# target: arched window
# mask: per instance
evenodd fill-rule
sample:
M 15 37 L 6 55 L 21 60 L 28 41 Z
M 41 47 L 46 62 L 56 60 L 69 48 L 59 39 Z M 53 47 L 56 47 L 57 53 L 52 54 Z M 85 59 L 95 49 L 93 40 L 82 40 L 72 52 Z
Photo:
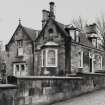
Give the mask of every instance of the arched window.
M 56 61 L 55 56 L 55 50 L 48 50 L 47 57 L 48 55 L 48 65 L 55 65 L 55 59 Z

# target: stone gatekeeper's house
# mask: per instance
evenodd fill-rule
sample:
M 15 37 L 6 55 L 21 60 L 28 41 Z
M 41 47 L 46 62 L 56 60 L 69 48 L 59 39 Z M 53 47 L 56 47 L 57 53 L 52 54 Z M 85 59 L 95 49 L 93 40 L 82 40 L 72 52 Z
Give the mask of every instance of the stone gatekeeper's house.
M 43 15 L 42 22 L 42 29 L 40 30 L 36 30 L 23 26 L 20 21 L 19 24 L 16 30 L 12 36 L 10 40 L 6 46 L 7 58 L 7 74 L 10 75 L 16 76 L 37 75 L 63 75 L 73 73 L 73 74 L 81 71 L 82 72 L 91 73 L 89 72 L 93 73 L 100 70 L 104 70 L 105 63 L 104 61 L 105 51 L 100 48 L 100 43 L 98 40 L 99 36 L 97 33 L 97 25 L 95 24 L 90 25 L 86 26 L 86 28 L 85 32 L 83 32 L 79 29 L 75 27 L 72 25 L 65 25 L 57 21 L 56 22 L 54 11 L 54 2 L 50 2 L 50 9 L 49 11 L 45 10 L 42 11 Z

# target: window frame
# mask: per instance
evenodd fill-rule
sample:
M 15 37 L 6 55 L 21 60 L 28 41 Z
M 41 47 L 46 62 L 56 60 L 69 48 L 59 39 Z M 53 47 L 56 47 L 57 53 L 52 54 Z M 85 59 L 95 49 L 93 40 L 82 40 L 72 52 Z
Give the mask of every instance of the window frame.
M 23 47 L 23 40 L 17 40 L 17 47 L 19 48 Z
M 24 52 L 23 51 L 23 40 L 17 40 L 17 56 L 23 56 Z M 20 54 L 20 52 L 21 52 L 21 53 Z
M 46 50 L 46 67 L 57 67 L 58 63 L 58 53 L 57 49 L 54 49 L 50 48 Z M 51 51 L 51 50 L 55 52 L 55 64 L 49 64 L 48 61 L 48 52 Z M 50 57 L 50 59 L 51 59 L 51 58 Z
M 58 65 L 58 50 L 55 48 L 46 48 L 48 49 L 43 49 L 41 54 L 41 58 L 42 62 L 41 60 L 42 64 L 41 66 L 44 67 L 57 67 Z M 48 64 L 48 52 L 51 50 L 55 52 L 55 64 Z M 45 52 L 45 55 L 42 54 Z
M 80 62 L 78 68 L 83 68 L 83 53 L 82 49 L 79 53 L 80 60 L 78 61 Z
M 18 76 L 22 76 L 22 72 L 27 72 L 27 66 L 26 63 L 15 63 L 13 64 L 13 75 L 16 76 L 18 75 Z M 19 66 L 19 70 L 17 71 L 16 66 L 18 65 Z M 21 66 L 24 65 L 24 70 L 22 70 Z M 17 74 L 17 72 L 19 73 Z M 18 74 L 19 74 L 19 75 Z
M 94 55 L 100 57 L 100 62 L 98 60 L 98 64 L 99 62 L 100 64 L 100 70 L 102 70 L 103 64 L 102 59 L 103 61 L 102 56 L 103 55 L 97 54 Z M 95 60 L 96 60 L 96 59 L 95 58 Z

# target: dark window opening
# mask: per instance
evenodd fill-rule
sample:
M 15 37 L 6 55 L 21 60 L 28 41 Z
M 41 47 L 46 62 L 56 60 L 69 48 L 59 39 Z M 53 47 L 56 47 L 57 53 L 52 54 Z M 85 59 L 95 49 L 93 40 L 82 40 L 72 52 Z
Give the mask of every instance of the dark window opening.
M 49 39 L 52 40 L 53 40 L 53 29 L 50 29 L 48 30 L 49 34 Z
M 17 43 L 18 48 L 24 47 L 23 46 L 23 40 L 18 40 Z
M 19 71 L 19 65 L 16 65 L 16 70 Z
M 25 69 L 25 67 L 22 63 L 21 68 L 21 70 L 24 71 Z

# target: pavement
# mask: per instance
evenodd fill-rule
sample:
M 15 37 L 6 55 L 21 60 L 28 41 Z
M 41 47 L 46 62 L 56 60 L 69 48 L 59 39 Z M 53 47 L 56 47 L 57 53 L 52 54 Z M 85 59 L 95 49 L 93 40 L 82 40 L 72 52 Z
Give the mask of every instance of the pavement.
M 105 89 L 101 89 L 103 90 L 98 90 L 91 93 L 86 94 L 73 98 L 72 98 L 69 100 L 64 101 L 55 103 L 56 104 L 51 104 L 54 105 L 105 105 Z

